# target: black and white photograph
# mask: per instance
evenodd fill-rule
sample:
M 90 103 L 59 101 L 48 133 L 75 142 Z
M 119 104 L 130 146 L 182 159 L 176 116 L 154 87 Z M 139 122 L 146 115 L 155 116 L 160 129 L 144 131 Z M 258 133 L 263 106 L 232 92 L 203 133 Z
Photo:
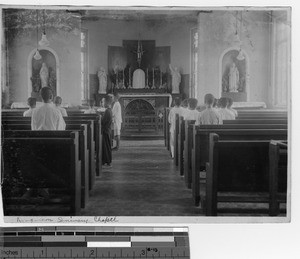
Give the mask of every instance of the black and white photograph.
M 23 216 L 54 216 L 177 217 L 183 222 L 208 218 L 213 221 L 226 217 L 235 219 L 244 218 L 290 222 L 291 179 L 290 175 L 291 69 L 291 7 L 281 6 L 267 7 L 125 7 L 24 5 L 20 6 L 1 6 L 2 23 L 1 40 L 1 90 L 2 98 L 1 137 L 2 151 L 1 162 L 2 201 L 4 218 Z

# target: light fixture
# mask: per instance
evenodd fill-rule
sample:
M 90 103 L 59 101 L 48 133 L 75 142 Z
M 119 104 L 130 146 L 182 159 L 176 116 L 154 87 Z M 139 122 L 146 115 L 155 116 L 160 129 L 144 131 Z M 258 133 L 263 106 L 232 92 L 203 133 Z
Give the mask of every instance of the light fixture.
M 42 58 L 39 52 L 38 47 L 38 10 L 36 11 L 37 13 L 36 20 L 37 18 L 36 25 L 36 37 L 37 49 L 34 56 L 32 57 L 36 60 L 40 60 Z
M 43 16 L 43 21 L 44 19 L 43 24 L 43 29 L 42 38 L 39 42 L 39 45 L 43 47 L 49 46 L 50 43 L 49 42 L 46 36 L 45 23 L 45 11 L 44 9 Z
M 245 59 L 245 57 L 243 53 L 242 52 L 241 48 L 240 47 L 239 53 L 237 57 L 237 59 L 241 61 Z

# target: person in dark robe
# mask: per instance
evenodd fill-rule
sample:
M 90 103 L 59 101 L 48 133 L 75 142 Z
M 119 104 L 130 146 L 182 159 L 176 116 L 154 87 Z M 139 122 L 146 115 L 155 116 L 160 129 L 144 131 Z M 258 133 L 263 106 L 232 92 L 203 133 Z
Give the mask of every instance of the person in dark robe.
M 102 164 L 106 167 L 111 167 L 112 157 L 111 139 L 112 115 L 111 104 L 112 106 L 112 99 L 110 96 L 106 96 L 105 99 L 105 107 L 106 109 L 103 116 L 101 121 L 102 125 L 101 127 L 102 131 Z

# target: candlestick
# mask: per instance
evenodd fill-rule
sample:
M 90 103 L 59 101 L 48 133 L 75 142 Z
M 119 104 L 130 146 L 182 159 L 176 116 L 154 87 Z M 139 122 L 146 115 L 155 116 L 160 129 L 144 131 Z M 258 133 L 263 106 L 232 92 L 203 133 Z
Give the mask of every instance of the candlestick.
M 125 85 L 124 83 L 125 83 L 124 70 L 123 68 L 123 86 L 122 86 L 124 89 Z
M 146 80 L 146 86 L 148 89 L 148 69 L 147 67 L 146 72 L 147 75 Z
M 155 87 L 155 83 L 154 76 L 155 78 L 154 73 L 154 67 L 153 69 L 153 74 L 152 87 L 153 88 Z
M 162 85 L 162 71 L 160 69 L 160 77 L 161 75 L 160 80 L 161 78 L 160 83 L 161 87 Z
M 129 84 L 128 86 L 130 89 L 131 85 L 131 68 L 129 66 Z

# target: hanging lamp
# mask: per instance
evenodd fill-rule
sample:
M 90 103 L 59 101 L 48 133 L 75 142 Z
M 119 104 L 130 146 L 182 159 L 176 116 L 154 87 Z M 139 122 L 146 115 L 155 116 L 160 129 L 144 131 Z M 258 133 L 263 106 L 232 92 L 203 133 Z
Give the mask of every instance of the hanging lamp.
M 45 10 L 44 8 L 43 17 L 43 27 L 42 38 L 39 42 L 39 45 L 43 47 L 49 46 L 50 43 L 49 42 L 46 36 L 45 23 Z
M 38 10 L 35 11 L 37 12 L 36 19 L 36 37 L 37 49 L 34 56 L 32 57 L 36 60 L 40 60 L 42 58 L 39 52 L 38 45 Z

